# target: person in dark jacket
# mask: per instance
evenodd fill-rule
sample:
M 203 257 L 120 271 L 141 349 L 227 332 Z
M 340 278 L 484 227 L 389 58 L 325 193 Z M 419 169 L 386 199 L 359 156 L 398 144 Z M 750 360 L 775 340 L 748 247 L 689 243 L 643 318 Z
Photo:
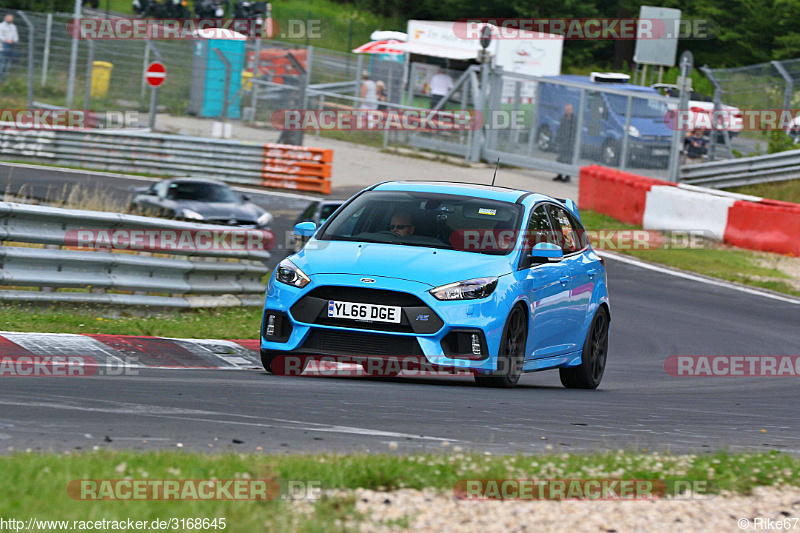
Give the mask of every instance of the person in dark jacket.
M 574 145 L 576 129 L 576 119 L 572 104 L 567 104 L 559 125 L 555 141 L 558 154 L 557 161 L 563 163 L 571 163 Z M 570 182 L 570 176 L 563 174 L 559 174 L 553 181 Z

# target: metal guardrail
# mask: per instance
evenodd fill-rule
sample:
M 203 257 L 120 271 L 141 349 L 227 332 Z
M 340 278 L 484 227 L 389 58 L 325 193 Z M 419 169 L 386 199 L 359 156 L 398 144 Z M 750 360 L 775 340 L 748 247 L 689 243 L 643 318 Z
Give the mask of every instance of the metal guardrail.
M 681 182 L 696 185 L 713 188 L 722 188 L 735 187 L 754 184 L 784 181 L 794 179 L 800 179 L 800 149 L 773 154 L 720 161 L 685 166 L 681 168 Z
M 132 250 L 129 242 L 111 240 L 101 245 L 76 247 L 73 237 L 78 231 L 141 232 L 230 232 L 238 228 L 104 212 L 75 210 L 4 202 L 0 202 L 0 286 L 11 287 L 0 291 L 0 301 L 64 303 L 83 303 L 174 308 L 249 306 L 262 306 L 265 287 L 261 280 L 269 270 L 266 265 L 271 255 L 264 249 L 223 249 L 175 248 L 165 252 L 163 247 L 141 245 Z M 34 287 L 40 290 L 21 290 L 13 287 Z
M 299 146 L 249 143 L 237 141 L 152 133 L 144 131 L 10 130 L 0 130 L 0 156 L 41 159 L 60 165 L 83 167 L 112 171 L 146 173 L 159 175 L 205 177 L 240 184 L 305 190 L 326 193 L 330 193 L 332 151 Z

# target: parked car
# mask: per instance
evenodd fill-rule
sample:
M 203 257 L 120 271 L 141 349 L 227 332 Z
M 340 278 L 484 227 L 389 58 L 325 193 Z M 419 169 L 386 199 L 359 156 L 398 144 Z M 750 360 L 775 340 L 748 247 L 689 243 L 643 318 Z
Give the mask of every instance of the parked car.
M 631 165 L 666 167 L 669 158 L 672 134 L 664 120 L 668 110 L 666 103 L 651 97 L 660 95 L 655 89 L 618 82 L 599 82 L 595 76 L 561 75 L 549 79 L 580 84 L 583 88 L 544 81 L 539 83 L 539 94 L 537 100 L 536 144 L 542 151 L 552 151 L 557 149 L 554 141 L 567 104 L 571 104 L 576 114 L 580 108 L 581 93 L 587 89 L 581 135 L 581 157 L 593 158 L 608 166 L 619 165 L 625 131 L 628 96 L 632 96 L 632 114 L 628 130 L 629 137 L 628 152 Z
M 295 220 L 295 225 L 304 222 L 312 222 L 318 227 L 325 223 L 328 218 L 346 201 L 342 200 L 322 200 L 311 202 L 308 206 Z M 287 256 L 295 253 L 299 251 L 306 242 L 303 238 L 298 239 L 294 234 L 290 237 L 290 241 L 287 252 Z
M 332 358 L 373 368 L 373 363 L 411 359 L 423 367 L 454 368 L 471 371 L 480 385 L 515 387 L 522 373 L 557 368 L 564 387 L 595 389 L 600 383 L 606 363 L 610 309 L 605 263 L 589 245 L 575 202 L 508 188 L 439 182 L 385 182 L 358 193 L 334 213 L 319 229 L 313 222 L 300 222 L 294 232 L 310 238 L 304 249 L 279 263 L 268 281 L 261 332 L 261 357 L 265 370 L 279 374 L 301 373 L 311 359 Z
M 721 110 L 725 111 L 719 115 L 719 123 L 715 125 L 712 120 L 715 106 L 712 97 L 692 90 L 690 93 L 689 110 L 692 114 L 699 113 L 708 115 L 707 124 L 728 130 L 730 136 L 734 137 L 742 131 L 743 127 L 741 110 L 737 107 L 721 104 Z M 651 86 L 665 96 L 676 98 L 680 98 L 680 93 L 679 89 L 676 85 L 668 84 L 655 84 Z M 677 102 L 668 104 L 668 109 L 677 109 L 679 104 Z M 706 137 L 710 135 L 710 128 L 704 128 Z M 698 123 L 698 119 L 692 116 L 692 123 Z M 722 142 L 722 134 L 719 134 L 717 141 Z M 740 120 L 733 120 L 737 118 Z
M 131 202 L 131 211 L 198 222 L 236 226 L 248 228 L 268 229 L 273 218 L 271 214 L 251 202 L 249 197 L 234 191 L 226 184 L 212 179 L 188 178 L 176 178 L 158 181 L 150 187 L 137 190 Z

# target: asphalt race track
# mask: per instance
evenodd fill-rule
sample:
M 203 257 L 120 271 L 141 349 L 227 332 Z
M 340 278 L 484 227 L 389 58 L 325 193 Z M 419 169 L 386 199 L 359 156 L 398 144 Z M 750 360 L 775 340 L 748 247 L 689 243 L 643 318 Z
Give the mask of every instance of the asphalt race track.
M 595 391 L 565 390 L 554 371 L 525 375 L 516 390 L 479 389 L 470 378 L 389 378 L 279 377 L 256 371 L 140 370 L 139 375 L 74 378 L 0 378 L 0 449 L 69 450 L 96 446 L 141 449 L 182 446 L 186 449 L 282 452 L 319 451 L 389 451 L 388 442 L 397 442 L 399 451 L 439 450 L 445 445 L 490 452 L 587 451 L 646 448 L 684 452 L 769 450 L 800 453 L 799 377 L 671 377 L 664 369 L 665 360 L 671 355 L 800 355 L 800 304 L 687 279 L 608 259 L 612 312 L 609 360 L 601 388 Z M 289 226 L 303 201 L 259 195 L 257 202 L 277 215 L 276 227 Z M 141 186 L 141 182 L 115 183 L 119 188 Z M 0 165 L 0 184 L 5 188 L 6 170 Z

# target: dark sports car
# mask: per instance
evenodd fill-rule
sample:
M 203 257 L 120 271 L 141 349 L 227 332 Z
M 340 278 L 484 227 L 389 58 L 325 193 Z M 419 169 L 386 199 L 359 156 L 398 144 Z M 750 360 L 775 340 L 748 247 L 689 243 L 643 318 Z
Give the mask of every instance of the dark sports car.
M 273 218 L 271 214 L 251 202 L 249 197 L 234 191 L 226 184 L 212 179 L 188 178 L 178 178 L 160 181 L 150 187 L 138 190 L 131 202 L 132 211 L 187 220 L 249 228 L 268 229 Z

